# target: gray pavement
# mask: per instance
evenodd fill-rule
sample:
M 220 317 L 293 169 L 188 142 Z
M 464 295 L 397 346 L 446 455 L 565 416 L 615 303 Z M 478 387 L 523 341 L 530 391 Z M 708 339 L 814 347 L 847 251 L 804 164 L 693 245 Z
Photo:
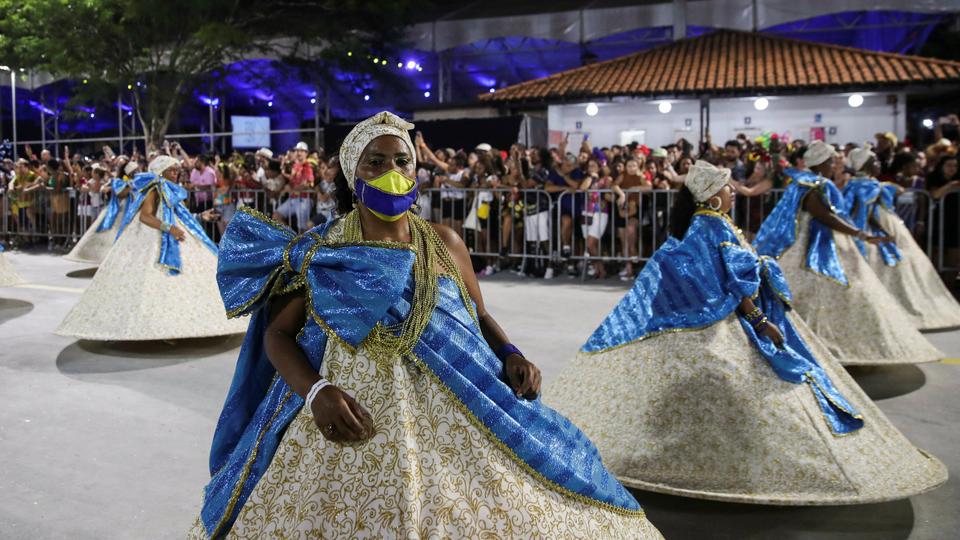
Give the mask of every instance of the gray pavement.
M 0 539 L 151 539 L 182 538 L 196 516 L 207 475 L 207 452 L 214 425 L 232 373 L 241 338 L 191 340 L 172 345 L 158 343 L 115 345 L 79 342 L 51 334 L 89 282 L 88 266 L 65 261 L 49 254 L 5 253 L 28 283 L 0 292 Z M 903 501 L 850 507 L 781 508 L 711 502 L 635 492 L 651 519 L 668 538 L 732 538 L 955 539 L 960 528 L 960 400 L 960 363 L 948 363 L 855 371 L 854 375 L 890 418 L 916 444 L 941 458 L 950 468 L 951 480 L 938 490 Z M 584 284 L 563 277 L 549 282 L 497 275 L 481 282 L 488 307 L 522 350 L 539 364 L 547 381 L 560 369 L 628 288 L 618 282 Z M 960 357 L 960 331 L 930 335 L 931 340 L 953 358 Z

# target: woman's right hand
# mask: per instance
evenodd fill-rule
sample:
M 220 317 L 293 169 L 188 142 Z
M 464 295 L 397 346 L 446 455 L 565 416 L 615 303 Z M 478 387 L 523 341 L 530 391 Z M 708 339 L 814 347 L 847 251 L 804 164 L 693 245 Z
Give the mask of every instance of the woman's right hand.
M 177 226 L 172 226 L 169 231 L 176 241 L 181 242 L 186 239 L 186 234 L 182 229 Z
M 329 441 L 345 443 L 362 441 L 371 437 L 374 433 L 372 418 L 368 412 L 356 402 L 355 398 L 331 384 L 319 391 L 311 404 L 311 410 L 316 425 L 324 437 Z
M 765 337 L 769 338 L 778 348 L 782 348 L 784 341 L 784 336 L 776 326 L 768 321 L 762 333 Z

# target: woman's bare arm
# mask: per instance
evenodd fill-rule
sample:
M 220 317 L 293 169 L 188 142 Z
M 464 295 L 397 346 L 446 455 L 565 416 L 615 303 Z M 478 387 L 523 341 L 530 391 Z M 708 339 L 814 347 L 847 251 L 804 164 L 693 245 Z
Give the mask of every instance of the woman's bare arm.
M 498 351 L 510 342 L 505 332 L 485 307 L 477 278 L 474 272 L 469 253 L 464 243 L 454 231 L 446 226 L 434 224 L 434 227 L 450 253 L 460 272 L 470 296 L 477 306 L 476 311 L 481 332 L 484 338 L 493 351 Z M 514 392 L 519 396 L 534 399 L 539 394 L 541 382 L 541 373 L 537 367 L 520 355 L 512 354 L 504 360 L 505 371 Z

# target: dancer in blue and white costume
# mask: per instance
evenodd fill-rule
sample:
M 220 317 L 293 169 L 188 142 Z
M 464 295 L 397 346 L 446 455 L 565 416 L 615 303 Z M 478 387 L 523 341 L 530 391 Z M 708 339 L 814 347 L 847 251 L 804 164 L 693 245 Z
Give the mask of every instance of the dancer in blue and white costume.
M 945 285 L 930 260 L 917 243 L 894 209 L 895 198 L 902 189 L 898 185 L 878 182 L 879 164 L 874 153 L 866 148 L 856 148 L 849 154 L 849 161 L 856 174 L 842 190 L 852 224 L 876 236 L 890 236 L 895 242 L 872 244 L 857 240 L 857 246 L 881 281 L 911 317 L 916 328 L 923 330 L 938 330 L 960 327 L 960 305 Z
M 762 224 L 754 244 L 759 254 L 778 259 L 795 298 L 794 309 L 844 365 L 875 365 L 932 362 L 943 358 L 943 354 L 925 339 L 915 327 L 914 321 L 885 287 L 855 244 L 855 239 L 871 243 L 889 242 L 892 238 L 875 236 L 851 224 L 846 213 L 846 203 L 839 189 L 826 177 L 838 156 L 832 147 L 820 141 L 813 141 L 804 154 L 804 161 L 811 170 L 786 169 L 791 181 L 775 208 Z
M 590 337 L 579 354 L 544 391 L 545 400 L 576 423 L 595 442 L 605 463 L 626 486 L 690 497 L 778 505 L 860 504 L 902 498 L 931 489 L 946 481 L 947 473 L 941 462 L 917 449 L 889 422 L 791 308 L 795 301 L 775 260 L 757 254 L 728 216 L 735 190 L 729 183 L 730 172 L 701 161 L 692 167 L 673 213 L 674 235 L 651 257 L 629 292 Z
M 386 111 L 355 125 L 339 151 L 342 174 L 336 183 L 341 195 L 356 194 L 356 207 L 351 211 L 340 198 L 343 217 L 300 235 L 245 207 L 236 213 L 223 238 L 218 278 L 225 302 L 233 314 L 254 314 L 214 439 L 210 458 L 211 480 L 191 538 L 551 538 L 661 538 L 630 493 L 605 469 L 593 445 L 573 424 L 538 401 L 539 372 L 509 341 L 485 308 L 464 244 L 450 228 L 430 224 L 408 211 L 416 199 L 415 150 L 408 133 L 412 126 Z
M 64 258 L 71 261 L 99 265 L 106 257 L 113 245 L 118 235 L 121 221 L 128 205 L 132 180 L 128 177 L 137 169 L 137 162 L 131 161 L 125 165 L 124 177 L 115 178 L 109 182 L 109 190 L 102 190 L 102 193 L 110 192 L 110 200 L 107 207 L 103 210 L 74 247 Z
M 246 320 L 228 320 L 216 283 L 217 247 L 205 233 L 201 225 L 184 204 L 188 194 L 177 182 L 180 163 L 170 156 L 159 156 L 150 163 L 149 172 L 137 175 L 132 182 L 130 200 L 120 224 L 117 241 L 100 266 L 89 286 L 55 333 L 90 340 L 168 340 L 226 335 L 245 332 Z
M 7 287 L 16 285 L 22 282 L 22 279 L 4 255 L 4 249 L 2 245 L 0 245 L 0 287 Z

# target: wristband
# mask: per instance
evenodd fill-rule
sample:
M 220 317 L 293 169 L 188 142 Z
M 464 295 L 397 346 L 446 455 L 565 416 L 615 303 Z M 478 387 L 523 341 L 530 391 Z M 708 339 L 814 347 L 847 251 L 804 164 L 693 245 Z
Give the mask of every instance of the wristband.
M 331 384 L 327 379 L 321 378 L 313 385 L 307 394 L 305 398 L 305 403 L 309 408 L 319 392 L 319 391 L 328 386 L 331 386 Z
M 161 227 L 160 227 L 163 232 L 169 232 L 171 229 L 171 225 L 167 223 L 161 223 Z
M 524 358 L 526 358 L 521 351 L 517 347 L 510 343 L 507 343 L 499 348 L 497 351 L 495 351 L 497 357 L 503 362 L 512 354 L 516 354 Z
M 755 324 L 753 326 L 756 334 L 761 334 L 765 330 L 769 323 L 769 320 L 764 316 Z

